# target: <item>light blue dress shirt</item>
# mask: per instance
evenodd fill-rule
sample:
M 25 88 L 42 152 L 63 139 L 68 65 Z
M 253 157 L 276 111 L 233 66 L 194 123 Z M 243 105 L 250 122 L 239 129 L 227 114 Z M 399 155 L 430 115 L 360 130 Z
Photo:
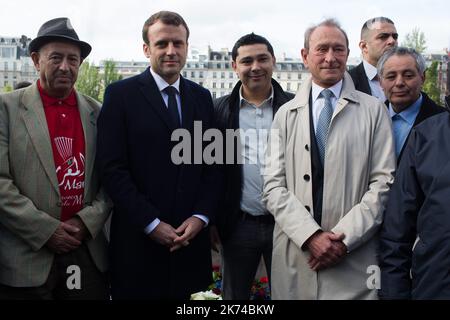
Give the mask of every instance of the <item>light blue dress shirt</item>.
M 270 95 L 260 106 L 256 106 L 245 99 L 242 95 L 242 87 L 241 85 L 240 94 L 239 127 L 241 130 L 240 134 L 241 144 L 242 174 L 243 178 L 242 191 L 242 196 L 240 204 L 240 209 L 254 216 L 267 214 L 267 210 L 263 204 L 262 199 L 263 182 L 262 173 L 265 162 L 265 156 L 269 134 L 273 119 L 273 110 L 272 106 L 274 93 L 273 88 Z
M 420 110 L 421 105 L 423 99 L 421 94 L 418 99 L 410 106 L 405 109 L 400 113 L 396 113 L 393 109 L 392 104 L 389 105 L 389 113 L 391 117 L 392 121 L 394 138 L 395 142 L 395 150 L 397 159 L 400 153 L 413 126 L 416 118 Z

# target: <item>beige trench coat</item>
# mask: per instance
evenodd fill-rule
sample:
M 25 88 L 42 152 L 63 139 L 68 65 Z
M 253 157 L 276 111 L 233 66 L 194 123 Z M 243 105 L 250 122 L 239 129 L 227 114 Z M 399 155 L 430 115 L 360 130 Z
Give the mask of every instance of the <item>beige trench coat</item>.
M 317 225 L 313 217 L 312 181 L 303 177 L 311 173 L 309 99 L 311 88 L 311 78 L 307 79 L 300 88 L 295 98 L 281 107 L 275 116 L 266 156 L 263 200 L 275 219 L 272 265 L 272 299 L 377 299 L 377 291 L 368 287 L 370 266 L 377 265 L 378 230 L 382 222 L 388 191 L 392 183 L 395 166 L 394 144 L 390 120 L 385 106 L 375 98 L 355 90 L 350 76 L 346 73 L 341 94 L 331 121 L 325 154 L 322 226 Z M 345 234 L 344 242 L 350 253 L 336 266 L 317 272 L 311 270 L 307 263 L 310 253 L 301 248 L 306 240 L 319 229 Z M 308 213 L 306 206 L 311 208 Z

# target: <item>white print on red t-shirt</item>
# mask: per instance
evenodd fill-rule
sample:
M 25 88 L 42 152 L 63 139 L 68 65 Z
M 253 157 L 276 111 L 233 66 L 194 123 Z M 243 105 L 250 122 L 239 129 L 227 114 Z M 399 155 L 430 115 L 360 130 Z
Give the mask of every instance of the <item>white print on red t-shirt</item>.
M 63 160 L 63 165 L 56 167 L 56 173 L 58 177 L 59 182 L 59 186 L 66 190 L 80 189 L 84 188 L 84 178 L 85 158 L 83 154 L 73 155 L 72 147 L 73 143 L 73 139 L 65 137 L 56 137 L 54 140 L 59 154 Z M 62 179 L 60 178 L 62 174 Z

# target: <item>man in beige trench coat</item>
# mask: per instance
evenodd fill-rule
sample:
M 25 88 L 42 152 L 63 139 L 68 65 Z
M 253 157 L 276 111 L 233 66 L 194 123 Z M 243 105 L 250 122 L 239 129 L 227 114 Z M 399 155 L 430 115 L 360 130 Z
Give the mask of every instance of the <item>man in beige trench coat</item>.
M 302 50 L 302 57 L 312 76 L 302 84 L 295 98 L 281 107 L 274 119 L 270 141 L 267 149 L 263 200 L 275 219 L 272 265 L 272 299 L 377 299 L 377 283 L 371 283 L 370 277 L 377 264 L 377 233 L 382 221 L 388 190 L 393 181 L 395 158 L 391 124 L 385 108 L 376 98 L 355 90 L 352 80 L 346 71 L 346 63 L 349 53 L 347 36 L 336 21 L 329 19 L 307 30 L 305 34 L 305 46 Z

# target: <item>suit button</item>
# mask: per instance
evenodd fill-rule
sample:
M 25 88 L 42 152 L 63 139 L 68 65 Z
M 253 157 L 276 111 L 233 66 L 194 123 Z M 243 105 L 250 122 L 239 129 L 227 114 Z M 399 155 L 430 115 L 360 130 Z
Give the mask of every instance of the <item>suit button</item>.
M 305 150 L 308 151 L 309 151 L 309 146 L 307 145 L 305 145 Z
M 305 206 L 305 209 L 309 212 L 311 212 L 311 210 L 309 206 Z
M 304 175 L 304 180 L 308 182 L 309 180 L 310 182 L 310 176 L 307 174 Z

